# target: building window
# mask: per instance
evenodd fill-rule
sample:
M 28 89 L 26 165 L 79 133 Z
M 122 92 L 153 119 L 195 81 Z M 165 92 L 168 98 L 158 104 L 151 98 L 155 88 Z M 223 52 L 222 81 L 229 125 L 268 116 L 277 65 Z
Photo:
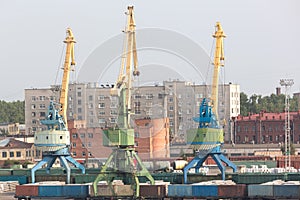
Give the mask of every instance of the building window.
M 45 96 L 39 96 L 39 100 L 42 101 L 44 101 L 45 100 Z
M 45 117 L 45 112 L 40 112 L 40 117 Z
M 81 105 L 82 104 L 82 100 L 79 99 L 78 101 L 78 105 Z
M 82 108 L 78 108 L 78 113 L 82 113 Z
M 99 115 L 105 115 L 105 111 L 104 110 L 102 111 L 103 110 L 99 111 Z
M 83 158 L 85 155 L 86 157 L 86 152 L 84 150 L 82 153 Z
M 245 139 L 244 141 L 247 142 L 249 141 L 248 136 L 246 134 Z
M 150 109 L 146 111 L 146 115 L 152 115 L 153 114 L 151 109 Z
M 105 108 L 105 103 L 99 103 L 98 108 Z
M 140 99 L 141 98 L 141 94 L 135 94 L 134 97 L 134 99 Z
M 93 116 L 93 111 L 89 111 L 89 115 L 92 116 Z
M 81 97 L 81 92 L 77 92 L 77 96 L 80 97 Z
M 73 133 L 72 136 L 73 139 L 77 139 L 78 138 L 78 134 L 77 133 Z
M 111 110 L 110 113 L 112 115 L 117 115 L 117 113 L 118 115 L 117 110 Z
M 89 103 L 88 106 L 89 109 L 93 108 L 93 104 L 91 103 Z
M 112 101 L 116 101 L 115 102 L 118 100 L 118 96 L 110 96 L 110 100 Z
M 140 107 L 135 107 L 134 110 L 135 114 L 141 114 L 141 112 Z
M 117 108 L 117 103 L 115 102 L 111 102 L 110 108 Z
M 5 158 L 7 157 L 7 152 L 2 152 L 2 157 Z
M 146 95 L 146 99 L 149 100 L 153 99 L 153 94 L 147 93 Z
M 36 97 L 34 96 L 32 96 L 31 99 L 32 101 L 36 101 Z
M 134 133 L 135 137 L 135 138 L 139 138 L 139 133 L 137 132 Z
M 33 111 L 31 114 L 32 117 L 35 117 L 36 115 L 35 111 L 34 113 Z
M 164 95 L 160 93 L 158 95 L 158 99 L 162 99 Z
M 110 118 L 110 123 L 116 123 L 116 118 Z
M 98 98 L 98 100 L 104 100 L 104 95 L 99 95 Z
M 91 138 L 93 138 L 93 133 L 88 133 L 88 137 Z
M 89 95 L 89 101 L 93 101 L 93 96 L 91 95 Z
M 75 151 L 72 153 L 75 158 L 76 156 L 77 155 Z
M 106 122 L 105 119 L 106 118 L 99 118 L 99 123 L 100 123 L 102 124 Z
M 31 107 L 31 109 L 35 109 L 36 108 L 35 104 L 32 104 Z
M 41 109 L 45 109 L 45 104 L 40 104 L 39 107 Z
M 169 108 L 170 111 L 173 111 L 174 109 L 173 105 L 172 107 L 171 105 Z
M 74 141 L 72 144 L 73 149 L 74 148 L 76 148 L 76 143 Z
M 85 138 L 85 133 L 81 133 L 80 136 L 80 138 Z
M 169 102 L 173 102 L 173 97 L 170 97 L 169 100 Z
M 9 152 L 10 156 L 10 157 L 14 157 L 14 152 Z

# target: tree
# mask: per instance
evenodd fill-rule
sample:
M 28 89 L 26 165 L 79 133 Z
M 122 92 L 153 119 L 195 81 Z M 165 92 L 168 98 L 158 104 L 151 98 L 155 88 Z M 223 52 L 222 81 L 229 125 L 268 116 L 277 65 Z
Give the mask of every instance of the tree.
M 251 95 L 249 99 L 248 99 L 247 95 L 241 92 L 240 97 L 240 104 L 241 112 L 240 112 L 242 116 L 246 116 L 250 113 L 257 114 L 262 111 L 275 113 L 284 112 L 285 108 L 285 95 L 283 94 L 278 95 L 272 94 L 270 96 L 266 96 L 262 97 L 261 95 L 253 94 Z M 299 108 L 299 101 L 297 97 L 294 97 L 289 99 L 290 105 L 290 111 L 297 111 Z
M 12 102 L 0 101 L 0 123 L 19 123 L 24 124 L 25 122 L 25 101 L 14 101 Z

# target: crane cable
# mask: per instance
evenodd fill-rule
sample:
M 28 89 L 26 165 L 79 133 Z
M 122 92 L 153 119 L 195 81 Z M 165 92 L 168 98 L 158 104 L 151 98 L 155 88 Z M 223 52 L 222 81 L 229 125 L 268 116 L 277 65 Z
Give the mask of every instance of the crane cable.
M 61 55 L 59 61 L 56 74 L 54 85 L 55 87 L 54 92 L 57 92 L 59 86 L 57 86 L 58 82 L 59 71 L 60 71 L 62 63 L 64 53 L 65 49 L 65 45 L 62 45 Z

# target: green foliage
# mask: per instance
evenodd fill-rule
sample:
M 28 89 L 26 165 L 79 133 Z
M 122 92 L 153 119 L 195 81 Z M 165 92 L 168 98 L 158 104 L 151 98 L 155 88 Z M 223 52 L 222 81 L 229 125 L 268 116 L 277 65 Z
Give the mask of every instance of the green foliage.
M 247 116 L 252 113 L 253 114 L 257 114 L 262 111 L 275 113 L 284 112 L 285 106 L 285 95 L 283 94 L 278 95 L 272 94 L 270 96 L 266 96 L 262 97 L 263 96 L 254 94 L 249 97 L 245 94 L 246 93 L 241 92 L 240 97 L 240 112 L 242 116 Z M 289 106 L 290 111 L 297 111 L 299 108 L 299 100 L 295 97 L 289 99 L 290 104 L 290 108 Z
M 294 146 L 292 142 L 290 145 L 290 154 L 288 154 L 288 151 L 286 154 L 285 149 L 285 144 L 280 147 L 282 148 L 280 148 L 284 156 L 285 155 L 295 155 L 295 153 L 296 151 Z
M 25 101 L 15 101 L 11 102 L 1 101 L 0 99 L 0 123 L 19 123 L 24 124 L 25 122 Z

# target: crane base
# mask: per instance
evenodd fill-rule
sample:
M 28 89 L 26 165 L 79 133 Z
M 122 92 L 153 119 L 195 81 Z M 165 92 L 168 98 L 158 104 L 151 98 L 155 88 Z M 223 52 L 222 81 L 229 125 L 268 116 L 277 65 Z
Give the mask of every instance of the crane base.
M 80 169 L 81 169 L 83 175 L 85 172 L 85 167 L 72 158 L 67 147 L 62 149 L 54 152 L 43 152 L 42 159 L 43 160 L 40 161 L 31 169 L 31 173 L 32 183 L 35 183 L 35 172 L 39 169 L 43 167 L 43 165 L 47 164 L 47 167 L 46 167 L 48 174 L 50 171 L 50 169 L 58 157 L 58 160 L 59 158 L 61 164 L 66 170 L 67 174 L 67 178 L 66 183 L 69 184 L 70 182 L 70 178 L 71 170 L 69 166 L 68 162 L 72 164 L 76 167 Z
M 237 168 L 235 164 L 233 163 L 221 153 L 220 146 L 216 146 L 216 147 L 210 149 L 206 149 L 200 150 L 197 156 L 185 166 L 183 170 L 184 176 L 184 182 L 186 185 L 188 181 L 187 176 L 189 169 L 194 168 L 195 168 L 195 172 L 198 173 L 200 168 L 208 157 L 211 156 L 218 166 L 219 170 L 220 169 L 222 176 L 222 180 L 225 180 L 225 171 L 226 169 L 222 162 L 223 162 L 233 169 L 233 173 L 237 171 Z
M 145 167 L 140 159 L 136 153 L 134 148 L 128 147 L 124 148 L 120 148 L 114 149 L 104 166 L 102 168 L 99 175 L 98 175 L 93 183 L 94 192 L 97 197 L 97 185 L 99 181 L 105 180 L 109 184 L 111 189 L 112 189 L 111 185 L 113 180 L 121 178 L 125 184 L 131 184 L 135 193 L 134 195 L 137 197 L 139 196 L 139 181 L 138 177 L 145 177 L 149 180 L 151 184 L 154 184 L 154 180 L 150 173 Z

